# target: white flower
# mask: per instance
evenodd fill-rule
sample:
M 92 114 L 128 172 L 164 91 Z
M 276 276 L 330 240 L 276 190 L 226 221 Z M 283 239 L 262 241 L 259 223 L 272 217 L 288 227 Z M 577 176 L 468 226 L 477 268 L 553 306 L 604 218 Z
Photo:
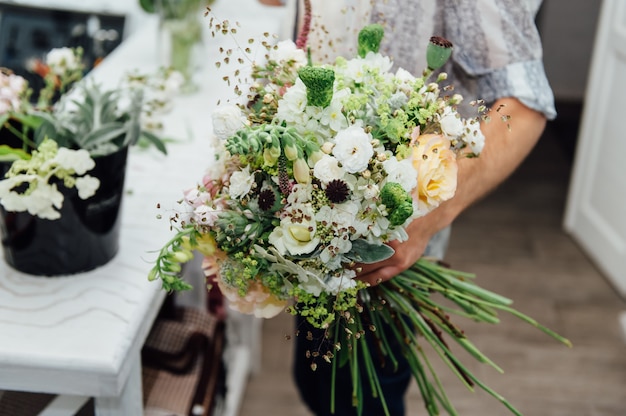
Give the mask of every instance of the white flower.
M 449 138 L 455 138 L 459 136 L 463 131 L 464 126 L 463 122 L 457 112 L 450 107 L 445 107 L 444 111 L 440 118 L 439 122 L 443 133 Z
M 342 112 L 342 104 L 337 100 L 333 100 L 328 107 L 324 108 L 319 119 L 321 124 L 325 126 L 329 126 L 333 131 L 339 131 L 348 127 L 348 121 L 345 116 Z
M 479 121 L 475 119 L 471 119 L 465 123 L 465 127 L 464 132 L 462 138 L 463 142 L 467 143 L 475 154 L 480 154 L 483 149 L 485 141 L 485 137 L 481 130 Z
M 320 160 L 315 164 L 313 171 L 313 175 L 318 179 L 324 184 L 326 184 L 333 180 L 342 179 L 346 173 L 344 169 L 339 166 L 339 161 L 335 157 L 325 154 L 324 154 Z
M 250 167 L 246 166 L 243 170 L 237 171 L 232 174 L 230 178 L 229 194 L 231 198 L 236 199 L 240 198 L 248 194 L 252 188 L 254 181 L 254 175 L 250 175 Z
M 294 206 L 301 204 L 305 204 L 311 200 L 312 190 L 312 186 L 309 182 L 309 184 L 296 184 L 293 188 L 287 199 L 288 203 Z
M 350 269 L 345 269 L 341 276 L 331 276 L 325 281 L 326 291 L 336 296 L 339 292 L 356 287 L 356 282 L 354 278 L 356 277 L 356 272 Z
M 100 179 L 96 178 L 89 175 L 85 175 L 76 179 L 75 185 L 78 191 L 78 194 L 81 199 L 85 200 L 89 198 L 95 194 L 100 185 Z
M 213 131 L 217 138 L 221 140 L 225 140 L 229 138 L 242 128 L 247 125 L 247 120 L 241 111 L 241 109 L 235 105 L 220 105 L 213 111 L 212 116 Z
M 214 225 L 219 216 L 220 211 L 208 205 L 204 204 L 205 205 L 200 205 L 195 208 L 192 215 L 193 219 L 199 224 L 207 225 L 210 226 Z
M 379 53 L 375 53 L 370 51 L 366 55 L 364 59 L 365 61 L 365 65 L 369 68 L 378 70 L 381 74 L 388 73 L 392 67 L 393 63 L 390 58 Z
M 82 149 L 78 150 L 74 150 L 63 147 L 58 149 L 58 151 L 54 158 L 49 161 L 51 164 L 55 164 L 67 170 L 73 170 L 78 175 L 82 175 L 95 167 L 95 163 L 87 150 Z
M 25 201 L 28 207 L 28 212 L 32 215 L 45 219 L 51 219 L 51 220 L 60 218 L 60 213 L 53 208 L 54 207 L 60 209 L 64 198 L 61 192 L 57 189 L 56 185 L 48 185 L 41 184 L 28 195 Z
M 377 184 L 364 178 L 359 178 L 356 184 L 356 190 L 361 193 L 364 200 L 371 200 L 377 198 L 380 192 L 380 190 Z
M 284 218 L 281 219 L 280 226 L 275 228 L 269 236 L 269 242 L 283 255 L 287 253 L 294 255 L 299 255 L 311 253 L 316 248 L 320 241 L 319 237 L 316 234 L 316 226 L 313 208 L 308 204 L 301 204 L 296 207 L 292 207 Z
M 332 208 L 329 206 L 322 206 L 316 214 L 316 220 L 321 223 L 327 225 L 332 224 L 334 229 L 347 233 L 354 222 L 359 210 L 359 204 L 356 202 L 349 201 L 341 204 L 335 204 Z
M 402 68 L 398 68 L 396 72 L 395 77 L 398 82 L 402 84 L 409 84 L 414 82 L 416 78 L 408 71 Z
M 6 74 L 0 71 L 0 114 L 4 114 L 9 111 L 15 111 L 19 110 L 21 103 L 20 96 L 25 90 L 27 86 L 25 79 L 23 77 L 13 74 Z
M 303 125 L 309 117 L 305 113 L 307 105 L 307 96 L 306 87 L 302 81 L 298 78 L 293 86 L 289 88 L 278 102 L 278 107 L 276 116 L 279 120 L 291 123 Z
M 354 125 L 344 130 L 340 131 L 335 138 L 335 145 L 332 152 L 335 157 L 339 160 L 345 170 L 349 173 L 355 173 L 363 171 L 367 168 L 370 161 L 374 153 L 373 147 L 371 143 L 371 135 L 361 127 Z
M 269 56 L 269 60 L 272 60 L 278 63 L 287 63 L 292 62 L 296 64 L 296 67 L 300 67 L 307 64 L 307 59 L 305 51 L 303 49 L 297 48 L 294 42 L 290 40 L 285 40 L 278 42 L 274 48 L 270 50 Z
M 68 71 L 80 69 L 80 62 L 72 48 L 62 47 L 64 48 L 56 48 L 51 50 L 46 57 L 46 63 L 54 74 L 61 75 Z
M 403 188 L 405 190 L 410 193 L 418 184 L 418 173 L 414 167 L 412 159 L 408 158 L 398 161 L 395 156 L 392 156 L 382 163 L 384 168 L 387 173 L 387 181 L 399 183 Z
M 179 71 L 173 70 L 167 76 L 163 82 L 163 88 L 164 92 L 169 93 L 175 93 L 175 94 L 180 92 L 185 82 L 185 78 L 183 74 Z

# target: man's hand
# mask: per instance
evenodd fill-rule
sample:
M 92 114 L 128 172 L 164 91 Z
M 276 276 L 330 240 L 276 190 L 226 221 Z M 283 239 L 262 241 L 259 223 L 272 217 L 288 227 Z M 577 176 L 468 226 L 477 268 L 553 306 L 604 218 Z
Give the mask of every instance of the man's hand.
M 357 267 L 361 269 L 356 278 L 374 285 L 390 279 L 408 268 L 421 257 L 431 237 L 439 231 L 448 226 L 465 209 L 490 192 L 508 177 L 519 165 L 533 148 L 545 128 L 546 119 L 542 114 L 530 109 L 514 98 L 504 98 L 495 102 L 490 113 L 491 121 L 482 124 L 481 128 L 485 137 L 485 146 L 480 156 L 473 159 L 461 158 L 458 162 L 459 167 L 457 189 L 454 197 L 445 202 L 428 214 L 413 221 L 407 229 L 410 238 L 403 243 L 393 242 L 389 245 L 396 250 L 396 254 L 384 261 L 367 265 L 361 264 Z M 511 116 L 509 121 L 500 120 L 503 115 Z

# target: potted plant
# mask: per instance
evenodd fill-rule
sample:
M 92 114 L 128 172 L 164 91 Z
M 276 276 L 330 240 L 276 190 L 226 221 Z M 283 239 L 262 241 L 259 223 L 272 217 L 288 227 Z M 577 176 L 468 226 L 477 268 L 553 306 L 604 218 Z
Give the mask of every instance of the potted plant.
M 33 70 L 43 76 L 45 83 L 34 100 L 33 92 L 23 78 L 4 69 L 0 74 L 0 172 L 5 176 L 0 182 L 0 227 L 5 261 L 17 270 L 36 275 L 64 275 L 90 270 L 111 261 L 118 249 L 126 161 L 129 147 L 139 142 L 151 144 L 165 154 L 166 148 L 160 137 L 142 127 L 142 110 L 144 103 L 144 89 L 140 87 L 122 87 L 106 91 L 91 79 L 82 79 L 83 70 L 81 49 L 60 48 L 50 51 L 45 63 L 34 63 Z

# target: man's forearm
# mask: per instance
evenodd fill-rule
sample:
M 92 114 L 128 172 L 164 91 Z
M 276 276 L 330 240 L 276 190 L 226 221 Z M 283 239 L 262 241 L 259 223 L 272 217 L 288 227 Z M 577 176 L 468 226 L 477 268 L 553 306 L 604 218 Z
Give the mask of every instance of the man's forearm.
M 545 128 L 546 120 L 544 115 L 528 108 L 515 99 L 507 98 L 496 101 L 490 113 L 490 121 L 482 123 L 481 128 L 485 137 L 485 144 L 482 154 L 477 158 L 463 158 L 458 161 L 459 168 L 457 189 L 454 197 L 425 217 L 425 221 L 432 221 L 435 232 L 448 226 L 461 212 L 493 190 L 509 176 L 520 164 L 526 157 L 535 145 Z M 509 121 L 502 121 L 501 116 L 510 116 Z M 499 112 L 495 111 L 500 108 Z
M 543 115 L 524 106 L 517 99 L 501 99 L 496 102 L 491 113 L 491 121 L 483 123 L 482 130 L 485 137 L 485 146 L 479 158 L 465 158 L 459 160 L 458 182 L 455 196 L 424 216 L 416 219 L 406 228 L 410 239 L 402 243 L 396 241 L 389 243 L 396 251 L 393 257 L 379 263 L 360 265 L 361 272 L 359 278 L 372 284 L 390 279 L 411 266 L 423 253 L 429 241 L 435 233 L 448 226 L 461 212 L 493 190 L 511 174 L 520 164 L 532 149 L 541 135 L 547 121 Z M 505 115 L 511 116 L 509 121 L 503 121 L 499 118 Z M 494 110 L 503 105 L 499 113 Z

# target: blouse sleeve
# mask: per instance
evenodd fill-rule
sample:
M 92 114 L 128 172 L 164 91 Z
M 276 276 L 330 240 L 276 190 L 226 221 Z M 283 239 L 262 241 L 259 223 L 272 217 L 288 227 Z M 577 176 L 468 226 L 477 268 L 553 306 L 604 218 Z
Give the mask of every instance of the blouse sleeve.
M 471 85 L 471 95 L 488 103 L 504 97 L 515 97 L 528 107 L 543 113 L 550 120 L 556 116 L 553 93 L 546 76 L 542 59 L 542 44 L 535 22 L 535 16 L 538 2 L 529 0 L 446 0 L 444 21 L 446 36 L 454 45 L 453 60 L 452 64 L 455 76 L 463 78 L 462 83 Z

